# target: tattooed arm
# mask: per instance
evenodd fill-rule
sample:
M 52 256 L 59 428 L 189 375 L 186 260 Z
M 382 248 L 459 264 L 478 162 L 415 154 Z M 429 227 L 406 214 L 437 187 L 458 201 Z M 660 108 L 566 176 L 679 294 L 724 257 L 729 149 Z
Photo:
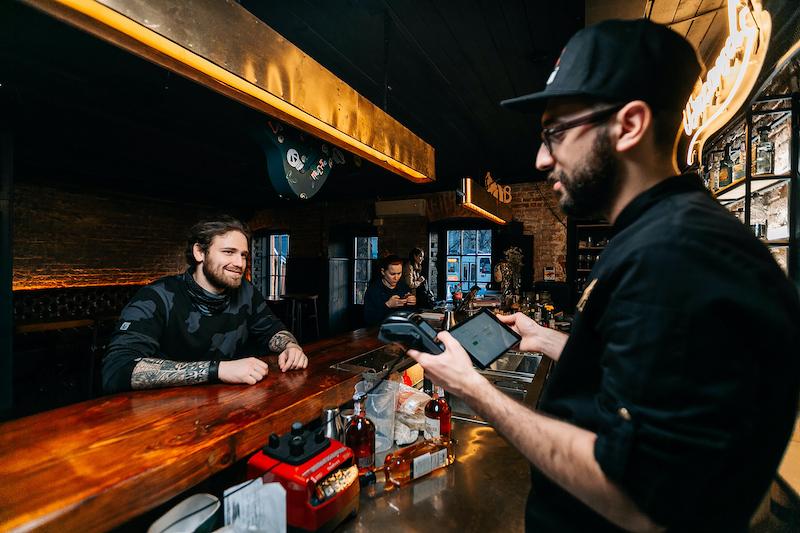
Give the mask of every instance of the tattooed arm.
M 134 368 L 131 377 L 131 388 L 135 390 L 197 384 L 214 381 L 218 378 L 220 382 L 235 384 L 254 384 L 263 379 L 268 374 L 268 367 L 266 363 L 254 357 L 248 357 L 229 361 L 212 362 L 208 361 L 182 362 L 151 358 L 140 359 Z M 213 375 L 213 365 L 218 365 L 217 376 Z
M 147 389 L 204 383 L 209 381 L 209 368 L 211 363 L 209 361 L 183 362 L 151 358 L 143 358 L 136 364 L 131 375 L 131 389 Z
M 282 330 L 272 336 L 268 344 L 269 349 L 273 352 L 279 353 L 284 351 L 288 345 L 293 343 L 299 347 L 299 343 L 290 331 Z
M 307 367 L 308 360 L 302 349 L 295 338 L 289 331 L 282 330 L 273 335 L 268 344 L 270 350 L 274 352 L 280 352 L 278 359 L 278 365 L 282 372 L 294 369 L 303 369 Z

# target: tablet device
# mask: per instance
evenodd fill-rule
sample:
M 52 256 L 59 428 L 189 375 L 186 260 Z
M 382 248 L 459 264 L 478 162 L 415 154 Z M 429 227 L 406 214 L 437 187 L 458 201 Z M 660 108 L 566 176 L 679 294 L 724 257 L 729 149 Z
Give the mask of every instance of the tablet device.
M 492 363 L 521 340 L 521 336 L 499 320 L 493 313 L 485 309 L 466 321 L 460 323 L 450 330 L 451 335 L 458 340 L 470 356 L 473 361 L 480 369 L 484 369 Z

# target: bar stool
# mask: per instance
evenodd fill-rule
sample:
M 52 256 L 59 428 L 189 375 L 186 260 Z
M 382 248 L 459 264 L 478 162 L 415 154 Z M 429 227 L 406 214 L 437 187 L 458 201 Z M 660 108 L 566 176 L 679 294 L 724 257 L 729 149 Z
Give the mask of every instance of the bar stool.
M 292 293 L 281 295 L 281 298 L 287 300 L 289 309 L 288 314 L 290 322 L 289 329 L 301 343 L 302 342 L 303 332 L 303 321 L 313 319 L 315 328 L 316 338 L 319 338 L 320 334 L 318 318 L 318 305 L 317 307 L 318 294 Z M 304 307 L 310 308 L 305 318 L 303 311 Z

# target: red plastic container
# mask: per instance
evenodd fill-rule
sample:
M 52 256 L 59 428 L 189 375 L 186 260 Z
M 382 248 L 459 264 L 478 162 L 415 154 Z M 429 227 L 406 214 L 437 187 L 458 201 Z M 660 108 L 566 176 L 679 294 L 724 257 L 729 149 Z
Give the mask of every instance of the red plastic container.
M 286 491 L 287 507 L 287 525 L 293 528 L 306 531 L 331 531 L 349 516 L 357 513 L 359 505 L 359 483 L 357 478 L 345 489 L 320 502 L 317 496 L 317 485 L 338 469 L 348 467 L 354 464 L 352 451 L 337 440 L 330 439 L 330 446 L 301 464 L 291 465 L 268 456 L 262 451 L 258 452 L 248 461 L 247 476 L 250 479 L 261 476 L 264 482 L 280 482 Z

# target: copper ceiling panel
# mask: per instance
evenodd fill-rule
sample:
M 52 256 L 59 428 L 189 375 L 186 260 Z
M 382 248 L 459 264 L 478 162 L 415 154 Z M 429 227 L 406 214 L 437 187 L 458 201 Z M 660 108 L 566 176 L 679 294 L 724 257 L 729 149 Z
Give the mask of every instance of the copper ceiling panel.
M 163 54 L 172 55 L 161 48 L 158 53 L 143 52 L 140 46 L 127 46 L 128 41 L 114 36 L 120 29 L 109 30 L 87 10 L 108 8 L 141 28 L 143 35 L 152 32 L 288 104 L 284 109 L 242 92 L 241 88 L 220 91 L 262 111 L 290 123 L 413 181 L 435 180 L 434 149 L 413 133 L 249 12 L 232 0 L 84 0 L 24 0 L 29 4 L 171 69 L 182 60 L 173 53 L 170 61 L 158 60 Z M 217 76 L 216 83 L 206 83 L 211 89 L 220 90 L 219 84 L 232 85 Z M 202 83 L 210 74 L 194 75 L 190 71 L 189 76 Z M 137 41 L 139 28 L 133 33 L 120 30 Z M 402 166 L 409 167 L 410 172 L 404 172 Z M 325 125 L 338 130 L 332 133 Z M 186 69 L 181 68 L 181 74 L 187 75 Z

